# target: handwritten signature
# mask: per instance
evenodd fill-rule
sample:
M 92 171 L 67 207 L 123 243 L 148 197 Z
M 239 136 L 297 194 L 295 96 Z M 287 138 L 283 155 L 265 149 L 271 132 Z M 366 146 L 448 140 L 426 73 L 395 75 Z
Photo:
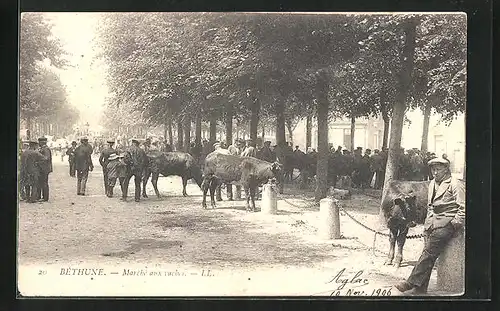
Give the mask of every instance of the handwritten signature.
M 357 271 L 353 277 L 345 277 L 344 274 L 347 270 L 344 268 L 341 270 L 329 281 L 325 284 L 341 284 L 335 289 L 340 290 L 344 289 L 347 284 L 353 284 L 361 286 L 364 286 L 369 284 L 369 280 L 365 278 L 362 277 L 364 270 L 361 270 Z

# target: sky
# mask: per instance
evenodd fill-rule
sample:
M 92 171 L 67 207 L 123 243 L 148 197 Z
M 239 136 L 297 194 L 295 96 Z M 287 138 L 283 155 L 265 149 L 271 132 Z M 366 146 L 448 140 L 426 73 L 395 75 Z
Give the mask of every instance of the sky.
M 88 122 L 91 128 L 97 128 L 98 127 L 108 91 L 105 78 L 106 74 L 104 63 L 97 56 L 98 50 L 95 46 L 96 29 L 100 14 L 98 13 L 43 13 L 51 22 L 53 26 L 52 31 L 55 37 L 59 38 L 64 48 L 67 53 L 70 64 L 67 68 L 58 71 L 62 82 L 66 87 L 70 103 L 80 110 L 81 123 Z

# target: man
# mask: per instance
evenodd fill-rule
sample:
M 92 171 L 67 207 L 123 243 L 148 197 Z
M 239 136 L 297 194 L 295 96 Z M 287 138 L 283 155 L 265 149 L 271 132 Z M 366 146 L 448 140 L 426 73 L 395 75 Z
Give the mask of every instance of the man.
M 75 177 L 75 152 L 77 144 L 77 142 L 76 141 L 72 141 L 71 145 L 68 149 L 67 148 L 66 155 L 68 155 L 69 169 L 69 174 L 71 177 Z
M 103 172 L 104 186 L 105 194 L 108 194 L 108 184 L 109 186 L 108 177 L 108 173 L 107 169 L 108 159 L 111 154 L 116 153 L 116 150 L 113 148 L 115 141 L 111 139 L 108 139 L 107 142 L 108 146 L 102 149 L 99 159 L 99 162 L 102 168 Z
M 457 179 L 451 176 L 450 165 L 450 161 L 445 157 L 432 159 L 428 162 L 434 179 L 430 182 L 428 196 L 429 201 L 427 217 L 424 224 L 425 243 L 423 252 L 409 277 L 406 281 L 396 285 L 395 288 L 401 292 L 412 290 L 416 293 L 426 293 L 433 268 L 436 261 L 452 237 L 458 233 L 464 228 L 465 218 L 465 190 L 463 184 Z
M 45 157 L 43 161 L 39 162 L 40 173 L 39 177 L 38 190 L 37 188 L 38 194 L 38 199 L 42 199 L 42 201 L 48 201 L 49 197 L 49 185 L 48 180 L 49 174 L 53 171 L 52 162 L 52 155 L 51 151 L 47 145 L 47 138 L 43 137 L 38 139 L 40 148 L 39 147 L 39 152 Z
M 147 154 L 150 150 L 151 146 L 151 138 L 146 138 L 145 142 L 143 144 L 143 149 Z
M 241 151 L 240 150 L 240 144 L 238 140 L 234 140 L 234 143 L 228 147 L 228 150 L 230 154 L 235 155 L 239 155 Z
M 124 182 L 127 175 L 127 169 L 126 164 L 123 159 L 124 157 L 123 155 L 119 155 L 113 152 L 108 158 L 108 162 L 106 168 L 108 172 L 108 181 L 107 194 L 106 192 L 107 197 L 113 197 L 113 191 L 116 184 L 117 179 L 119 179 L 120 186 L 122 191 L 122 197 L 124 192 Z
M 89 171 L 93 171 L 94 166 L 93 165 L 91 156 L 93 152 L 92 146 L 88 142 L 88 138 L 84 137 L 81 140 L 81 144 L 76 148 L 75 153 L 75 165 L 77 173 L 77 195 L 85 196 L 86 185 L 88 178 Z
M 242 144 L 241 140 L 236 139 L 233 144 L 228 147 L 228 151 L 231 155 L 240 156 L 241 152 Z M 227 185 L 227 196 L 228 200 L 232 201 L 233 199 L 232 185 Z M 236 185 L 236 192 L 235 197 L 236 195 L 236 200 L 240 200 L 241 198 L 241 187 L 240 185 Z
M 21 155 L 20 162 L 20 183 L 23 188 L 24 195 L 27 203 L 35 203 L 38 199 L 38 188 L 40 176 L 40 169 L 39 164 L 47 160 L 47 159 L 43 154 L 39 152 L 38 147 L 38 141 L 29 141 L 29 149 L 23 151 Z
M 270 144 L 271 146 L 271 141 L 265 141 L 264 144 L 263 148 L 261 150 L 261 156 L 262 160 L 272 163 L 272 162 L 276 161 L 276 156 L 272 150 L 271 149 Z
M 247 145 L 245 149 L 242 153 L 241 156 L 244 157 L 256 157 L 256 153 L 255 144 L 252 140 L 247 140 Z
M 224 154 L 230 154 L 230 152 L 226 149 L 222 147 L 221 143 L 217 142 L 213 144 L 213 146 L 215 150 L 214 151 L 214 152 Z
M 139 147 L 141 145 L 137 139 L 132 139 L 132 144 L 126 152 L 125 158 L 125 162 L 129 166 L 128 175 L 125 181 L 124 192 L 122 196 L 122 200 L 126 202 L 128 192 L 128 188 L 130 180 L 134 176 L 135 192 L 135 202 L 140 202 L 141 183 L 144 173 L 145 168 L 148 163 L 148 159 L 145 151 Z

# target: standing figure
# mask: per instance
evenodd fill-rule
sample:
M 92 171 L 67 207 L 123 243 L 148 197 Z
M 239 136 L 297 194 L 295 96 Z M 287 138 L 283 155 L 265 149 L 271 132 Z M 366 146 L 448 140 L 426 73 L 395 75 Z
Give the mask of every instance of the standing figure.
M 465 221 L 465 189 L 463 181 L 457 179 L 452 177 L 450 169 L 450 161 L 444 157 L 432 159 L 428 162 L 434 179 L 430 182 L 428 190 L 428 210 L 426 219 L 424 225 L 425 243 L 424 248 L 420 257 L 407 280 L 395 286 L 400 292 L 405 292 L 413 289 L 415 293 L 426 294 L 433 268 L 436 261 L 452 237 L 459 233 L 463 229 Z
M 117 179 L 119 179 L 120 187 L 121 187 L 122 195 L 123 197 L 124 189 L 124 182 L 127 175 L 127 167 L 124 161 L 124 156 L 113 153 L 108 158 L 108 162 L 106 167 L 108 174 L 108 181 L 107 194 L 106 192 L 107 197 L 113 197 L 113 191 L 116 184 Z
M 66 152 L 66 155 L 68 155 L 69 167 L 69 174 L 71 177 L 75 177 L 75 170 L 76 172 L 75 165 L 75 152 L 77 144 L 77 142 L 72 140 L 71 147 L 68 148 Z
M 93 171 L 92 154 L 93 150 L 91 146 L 88 142 L 88 138 L 84 137 L 81 140 L 81 144 L 76 148 L 75 153 L 75 160 L 77 175 L 77 195 L 85 195 L 86 185 L 88 177 L 89 171 Z
M 113 139 L 109 139 L 107 140 L 108 146 L 103 149 L 102 150 L 99 158 L 99 162 L 101 166 L 103 171 L 104 187 L 105 192 L 106 196 L 108 194 L 108 190 L 107 188 L 109 183 L 108 182 L 108 174 L 107 169 L 108 157 L 112 154 L 116 152 L 116 151 L 113 147 L 114 143 L 115 143 Z
M 125 162 L 129 167 L 127 177 L 125 181 L 124 192 L 122 196 L 122 200 L 126 200 L 128 192 L 128 188 L 130 180 L 134 175 L 135 191 L 135 201 L 138 202 L 140 201 L 141 187 L 141 183 L 142 179 L 146 166 L 149 162 L 145 151 L 139 147 L 139 141 L 136 139 L 132 139 L 132 145 L 128 149 L 125 156 Z
M 49 174 L 53 171 L 52 162 L 52 155 L 51 151 L 47 145 L 47 138 L 42 137 L 38 139 L 40 148 L 39 149 L 40 153 L 46 158 L 43 161 L 39 162 L 40 173 L 39 178 L 39 182 L 37 192 L 38 190 L 38 199 L 42 199 L 42 201 L 49 201 L 49 185 L 48 180 Z
M 38 141 L 29 141 L 29 149 L 22 152 L 20 160 L 20 177 L 21 185 L 24 189 L 24 195 L 27 203 L 35 203 L 38 199 L 38 189 L 40 174 L 41 174 L 39 164 L 47 159 L 43 154 L 39 152 L 38 147 Z
M 255 149 L 256 145 L 251 139 L 249 140 L 247 140 L 247 145 L 241 155 L 243 157 L 252 157 L 256 158 L 257 154 L 256 147 Z

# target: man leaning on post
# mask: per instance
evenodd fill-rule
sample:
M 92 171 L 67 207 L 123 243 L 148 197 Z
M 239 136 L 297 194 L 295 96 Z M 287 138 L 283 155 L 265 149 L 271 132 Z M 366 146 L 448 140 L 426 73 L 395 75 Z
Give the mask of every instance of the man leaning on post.
M 465 222 L 465 188 L 463 182 L 451 176 L 450 166 L 450 162 L 443 154 L 443 157 L 433 159 L 428 162 L 433 178 L 429 185 L 428 200 L 428 210 L 427 217 L 424 224 L 425 244 L 421 256 L 407 280 L 394 286 L 399 292 L 406 292 L 412 290 L 414 294 L 423 294 L 427 293 L 429 282 L 434 265 L 437 259 L 441 254 L 451 239 L 457 234 L 462 232 Z

